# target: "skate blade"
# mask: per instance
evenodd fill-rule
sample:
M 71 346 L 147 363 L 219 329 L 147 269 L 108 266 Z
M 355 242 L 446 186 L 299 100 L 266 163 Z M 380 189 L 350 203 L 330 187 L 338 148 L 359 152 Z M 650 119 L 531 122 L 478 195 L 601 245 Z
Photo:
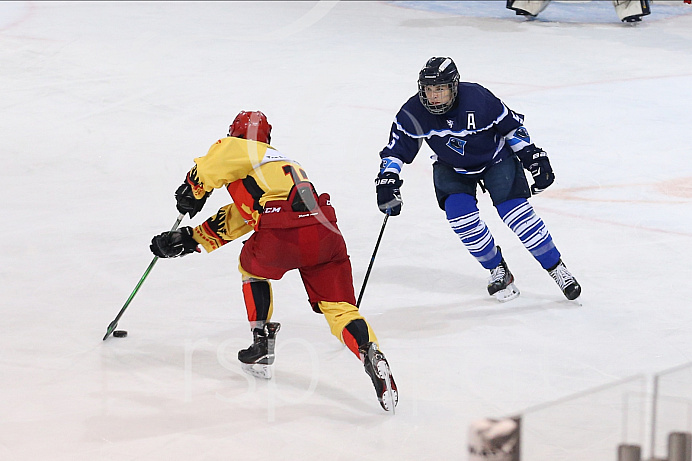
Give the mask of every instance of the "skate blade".
M 261 364 L 249 364 L 241 363 L 241 367 L 244 372 L 250 375 L 258 378 L 267 379 L 271 379 L 273 376 L 273 370 L 271 365 Z
M 512 282 L 506 288 L 495 293 L 494 295 L 499 302 L 507 302 L 514 299 L 520 295 L 519 289 Z
M 385 380 L 387 391 L 382 394 L 381 403 L 385 411 L 390 411 L 395 415 L 395 409 L 398 402 L 398 395 L 397 391 L 392 389 L 391 378 L 391 372 L 386 362 L 381 360 L 377 365 L 377 373 L 380 378 Z
M 391 411 L 394 416 L 398 402 L 398 392 L 392 389 L 391 385 L 391 381 L 388 374 L 386 380 L 387 390 L 382 397 L 382 405 L 386 411 Z

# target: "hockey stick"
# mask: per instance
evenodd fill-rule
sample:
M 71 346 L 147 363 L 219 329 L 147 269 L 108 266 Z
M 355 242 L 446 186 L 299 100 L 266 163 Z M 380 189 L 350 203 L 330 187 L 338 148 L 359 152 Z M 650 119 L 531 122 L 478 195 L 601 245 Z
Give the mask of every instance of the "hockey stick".
M 387 213 L 385 216 L 374 250 L 368 267 L 358 299 L 355 307 L 359 307 L 361 302 L 368 279 L 378 250 L 379 245 L 383 235 L 387 221 L 390 215 Z
M 135 288 L 113 321 L 109 325 L 103 338 L 104 342 L 108 337 L 116 328 L 120 319 L 148 275 L 160 257 L 155 256 L 149 265 L 144 274 L 140 279 Z M 178 217 L 175 223 L 169 232 L 173 232 L 177 229 L 185 215 L 182 212 Z

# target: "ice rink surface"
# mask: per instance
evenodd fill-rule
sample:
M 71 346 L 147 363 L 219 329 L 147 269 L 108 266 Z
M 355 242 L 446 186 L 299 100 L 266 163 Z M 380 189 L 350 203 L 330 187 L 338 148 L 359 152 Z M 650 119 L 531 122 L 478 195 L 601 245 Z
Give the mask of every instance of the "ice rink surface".
M 411 460 L 466 459 L 467 429 L 473 419 L 514 415 L 524 409 L 638 374 L 648 375 L 692 361 L 692 266 L 692 167 L 690 145 L 692 86 L 692 7 L 681 2 L 654 2 L 651 15 L 635 27 L 621 24 L 609 2 L 553 2 L 535 22 L 517 17 L 500 2 L 342 2 L 0 2 L 0 100 L 3 183 L 0 280 L 0 460 L 22 460 Z M 177 215 L 173 194 L 194 161 L 222 136 L 239 110 L 261 110 L 270 118 L 273 146 L 302 164 L 319 192 L 330 192 L 352 258 L 356 294 L 360 289 L 383 218 L 376 206 L 373 181 L 395 112 L 416 90 L 417 73 L 430 56 L 452 56 L 465 80 L 484 84 L 524 119 L 534 141 L 548 152 L 556 175 L 555 185 L 530 201 L 547 225 L 565 261 L 584 287 L 580 306 L 569 301 L 499 219 L 486 194 L 479 196 L 479 207 L 516 278 L 521 297 L 501 305 L 485 292 L 487 273 L 466 251 L 435 204 L 428 146 L 403 171 L 403 213 L 388 223 L 360 309 L 377 334 L 399 385 L 400 401 L 395 417 L 382 411 L 360 362 L 331 335 L 324 319 L 312 312 L 297 272 L 274 283 L 274 320 L 281 322 L 274 380 L 262 383 L 242 373 L 234 356 L 251 341 L 236 268 L 240 241 L 212 253 L 158 262 L 119 323 L 129 337 L 100 340 L 153 258 L 147 247 L 152 236 L 171 228 Z M 182 225 L 197 225 L 230 200 L 221 189 L 210 198 L 201 214 Z

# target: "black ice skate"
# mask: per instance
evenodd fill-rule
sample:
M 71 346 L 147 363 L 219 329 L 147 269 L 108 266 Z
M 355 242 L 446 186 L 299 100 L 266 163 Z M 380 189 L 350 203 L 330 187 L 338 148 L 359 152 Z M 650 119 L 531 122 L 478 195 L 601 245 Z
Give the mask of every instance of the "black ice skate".
M 496 268 L 490 270 L 491 275 L 488 280 L 488 292 L 491 296 L 495 296 L 499 302 L 507 302 L 519 296 L 520 292 L 514 284 L 514 278 L 507 265 L 503 257 L 499 264 Z M 500 247 L 498 246 L 496 251 L 500 252 Z
M 375 343 L 369 342 L 359 347 L 359 354 L 364 366 L 366 372 L 370 377 L 374 386 L 380 404 L 385 411 L 390 411 L 394 412 L 398 401 L 398 396 L 397 387 L 384 354 L 380 351 Z
M 255 328 L 253 331 L 254 342 L 247 349 L 243 349 L 238 352 L 238 359 L 242 364 L 242 369 L 247 373 L 254 376 L 270 380 L 273 375 L 271 366 L 274 362 L 275 356 L 275 342 L 276 334 L 280 328 L 280 323 L 276 322 L 268 322 L 261 328 Z
M 575 278 L 566 267 L 561 258 L 554 267 L 548 270 L 550 275 L 558 285 L 567 299 L 574 300 L 580 296 L 581 292 L 581 287 Z

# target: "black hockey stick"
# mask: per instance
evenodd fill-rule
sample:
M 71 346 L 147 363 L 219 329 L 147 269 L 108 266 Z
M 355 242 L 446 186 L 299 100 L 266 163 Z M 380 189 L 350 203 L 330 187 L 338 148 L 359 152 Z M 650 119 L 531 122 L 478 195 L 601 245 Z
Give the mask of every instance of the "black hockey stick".
M 140 279 L 135 288 L 113 321 L 109 325 L 106 333 L 103 338 L 104 342 L 116 328 L 120 319 L 145 280 L 160 257 L 155 256 L 149 265 L 144 274 Z M 185 215 L 180 213 L 175 223 L 169 232 L 173 232 L 177 229 Z
M 362 287 L 355 307 L 359 307 L 361 302 L 368 279 L 379 247 L 385 228 L 388 219 L 390 215 L 386 214 L 375 246 L 368 268 L 366 272 Z

